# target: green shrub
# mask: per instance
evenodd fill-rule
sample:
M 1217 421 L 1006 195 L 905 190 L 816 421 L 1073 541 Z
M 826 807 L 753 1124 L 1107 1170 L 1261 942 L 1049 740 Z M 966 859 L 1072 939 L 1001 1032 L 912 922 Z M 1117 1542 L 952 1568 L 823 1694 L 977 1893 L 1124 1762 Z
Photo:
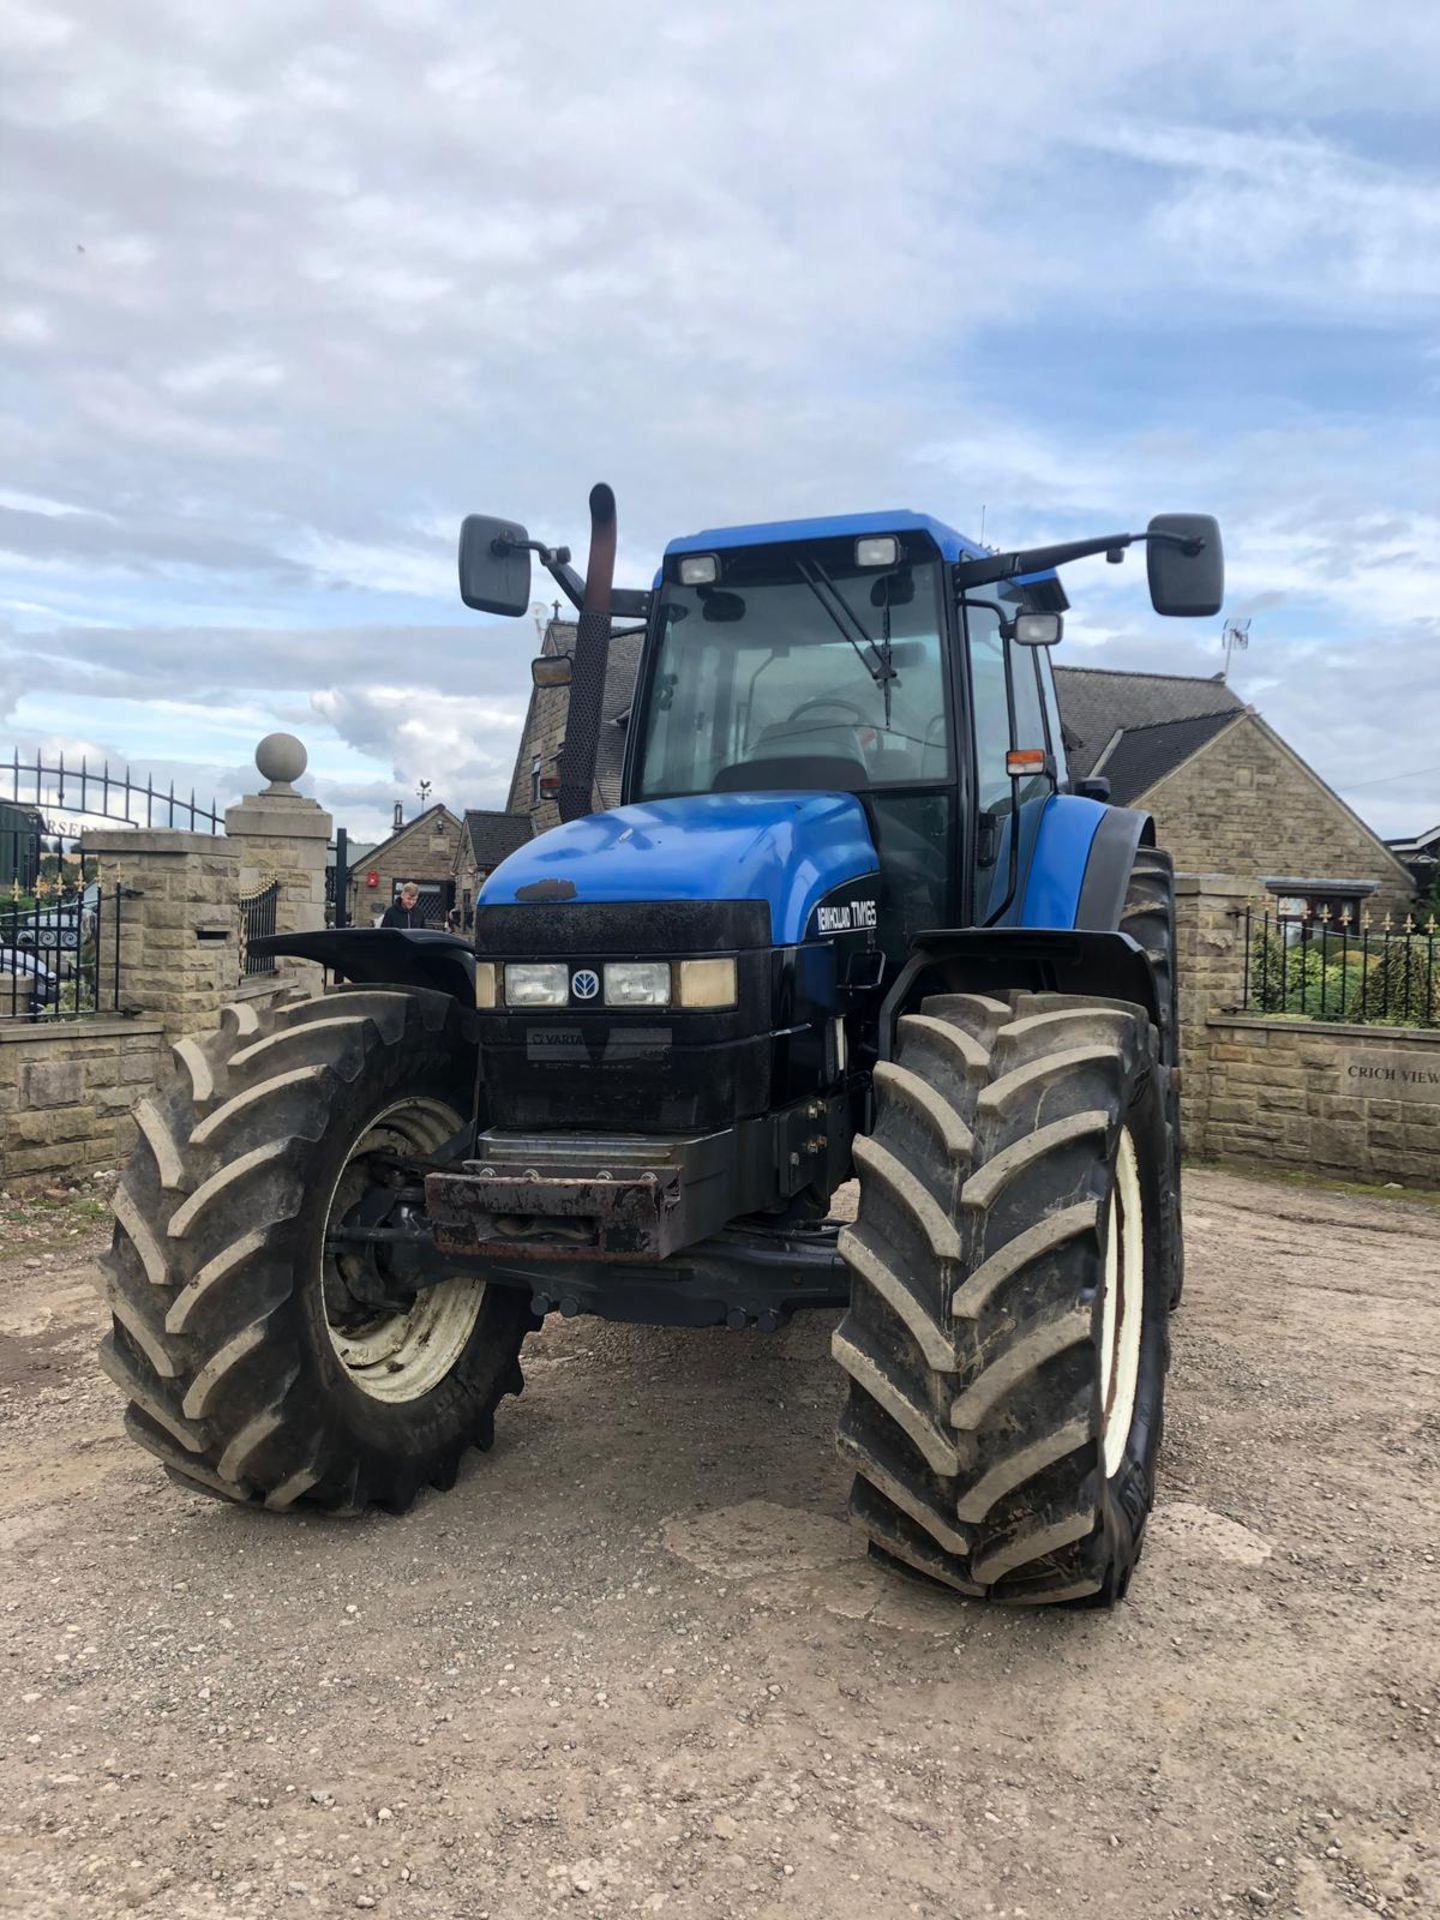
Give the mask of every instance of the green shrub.
M 1432 958 L 1432 943 L 1424 936 L 1406 937 L 1402 935 L 1386 941 L 1381 952 L 1372 956 L 1369 968 L 1356 982 L 1347 1001 L 1347 1018 L 1357 1022 L 1395 1026 L 1440 1025 L 1440 963 Z

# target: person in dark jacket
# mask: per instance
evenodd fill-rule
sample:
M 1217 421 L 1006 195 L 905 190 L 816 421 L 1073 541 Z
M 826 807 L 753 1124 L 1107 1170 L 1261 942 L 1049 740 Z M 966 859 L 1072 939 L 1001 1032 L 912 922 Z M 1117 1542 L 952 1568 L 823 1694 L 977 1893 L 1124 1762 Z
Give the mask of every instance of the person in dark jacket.
M 425 925 L 419 910 L 419 889 L 412 881 L 402 884 L 396 901 L 385 911 L 380 924 L 384 928 L 410 928 Z

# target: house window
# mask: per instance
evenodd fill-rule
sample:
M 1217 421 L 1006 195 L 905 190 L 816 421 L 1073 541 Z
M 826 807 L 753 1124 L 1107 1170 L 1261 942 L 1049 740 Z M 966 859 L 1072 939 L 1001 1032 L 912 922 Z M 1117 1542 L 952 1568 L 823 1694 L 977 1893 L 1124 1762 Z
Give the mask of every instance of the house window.
M 1275 897 L 1275 915 L 1289 943 L 1304 942 L 1327 933 L 1339 934 L 1347 928 L 1352 932 L 1358 931 L 1368 898 L 1376 889 L 1376 882 L 1305 882 L 1269 880 L 1264 884 Z
M 531 761 L 530 778 L 531 794 L 530 801 L 531 807 L 538 807 L 541 798 L 540 787 L 542 768 L 542 760 L 540 756 L 535 756 Z

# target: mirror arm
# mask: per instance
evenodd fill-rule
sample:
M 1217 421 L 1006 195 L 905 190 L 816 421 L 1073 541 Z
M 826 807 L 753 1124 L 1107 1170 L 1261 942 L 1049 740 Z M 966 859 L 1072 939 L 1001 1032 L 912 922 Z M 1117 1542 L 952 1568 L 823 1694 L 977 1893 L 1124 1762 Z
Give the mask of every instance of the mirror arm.
M 584 593 L 584 582 L 569 562 L 569 548 L 554 550 L 537 547 L 541 563 L 556 581 L 572 605 L 578 610 L 583 607 Z
M 584 581 L 570 563 L 570 549 L 563 547 L 552 549 L 537 541 L 527 541 L 522 544 L 536 554 L 540 562 L 553 577 L 577 612 L 584 609 Z M 653 595 L 645 590 L 614 589 L 611 596 L 611 609 L 613 613 L 629 618 L 648 619 Z
M 1118 562 L 1124 549 L 1133 544 L 1151 541 L 1177 546 L 1192 556 L 1204 550 L 1204 540 L 1164 530 L 1124 533 L 1018 551 L 956 563 L 953 569 L 955 584 L 962 593 L 967 589 L 1053 569 L 1072 561 L 1102 553 L 1113 562 Z

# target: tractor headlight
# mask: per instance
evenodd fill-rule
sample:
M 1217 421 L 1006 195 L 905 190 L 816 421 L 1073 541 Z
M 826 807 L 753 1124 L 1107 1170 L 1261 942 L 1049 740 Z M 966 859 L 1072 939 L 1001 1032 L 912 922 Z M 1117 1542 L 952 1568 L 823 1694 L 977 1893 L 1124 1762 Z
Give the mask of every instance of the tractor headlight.
M 678 996 L 681 1007 L 716 1009 L 734 1007 L 737 1002 L 737 966 L 734 956 L 682 960 L 679 964 Z
M 564 1006 L 569 1003 L 569 969 L 566 963 L 505 963 L 505 993 L 507 1004 L 513 1007 Z
M 476 961 L 475 972 L 475 1004 L 478 1009 L 492 1009 L 496 1007 L 497 969 L 494 961 Z
M 625 1007 L 669 1005 L 671 995 L 671 970 L 668 962 L 645 961 L 641 962 L 610 962 L 604 964 L 604 998 L 607 1005 Z

